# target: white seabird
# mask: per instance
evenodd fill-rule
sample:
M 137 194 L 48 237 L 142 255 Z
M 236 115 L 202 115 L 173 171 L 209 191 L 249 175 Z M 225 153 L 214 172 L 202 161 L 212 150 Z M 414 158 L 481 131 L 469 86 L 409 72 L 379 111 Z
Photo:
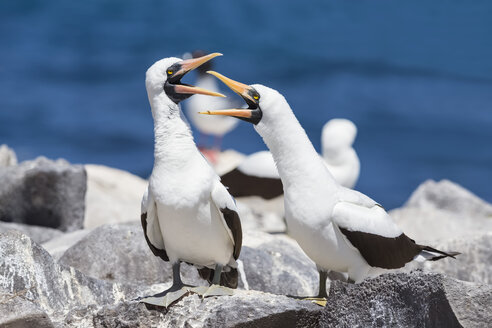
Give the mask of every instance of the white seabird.
M 197 95 L 189 100 L 186 105 L 186 113 L 192 124 L 196 127 L 200 134 L 198 141 L 198 146 L 205 151 L 204 154 L 209 155 L 203 141 L 203 135 L 209 135 L 214 137 L 214 147 L 216 152 L 220 149 L 223 136 L 229 132 L 237 126 L 239 120 L 224 116 L 208 116 L 200 115 L 198 112 L 206 108 L 211 110 L 216 109 L 231 107 L 231 101 L 226 98 L 212 97 L 201 95 Z M 195 86 L 216 92 L 220 92 L 219 87 L 215 78 L 205 73 L 212 68 L 212 62 L 208 62 L 196 69 L 197 75 Z M 196 51 L 191 55 L 195 58 L 204 56 L 206 52 L 200 51 Z M 209 159 L 214 160 L 213 154 L 209 154 L 213 156 Z
M 326 279 L 328 271 L 346 272 L 351 281 L 358 283 L 367 277 L 375 276 L 387 270 L 400 268 L 413 260 L 436 260 L 446 257 L 454 257 L 458 252 L 444 252 L 425 245 L 420 245 L 405 235 L 386 212 L 383 207 L 367 196 L 357 191 L 340 186 L 335 180 L 315 150 L 284 97 L 275 90 L 258 84 L 250 86 L 234 81 L 216 72 L 209 72 L 221 80 L 244 99 L 249 106 L 249 109 L 237 109 L 203 112 L 207 114 L 232 116 L 254 124 L 254 128 L 261 136 L 273 155 L 284 187 L 284 203 L 288 230 L 308 256 L 316 263 L 320 276 L 320 280 L 318 297 L 327 297 L 326 288 Z
M 280 177 L 276 168 L 274 159 L 269 151 L 260 151 L 247 156 L 238 166 L 226 173 L 221 175 L 221 181 L 228 189 L 232 196 L 239 197 L 257 196 L 269 200 L 283 195 L 283 189 Z M 358 180 L 360 169 L 360 162 L 356 152 L 352 146 L 357 133 L 357 129 L 354 123 L 346 119 L 332 119 L 323 126 L 321 139 L 322 153 L 322 157 L 326 166 L 337 182 L 341 185 L 348 188 L 353 188 Z
M 149 181 L 148 189 L 142 200 L 142 224 L 146 240 L 153 253 L 165 261 L 171 261 L 173 270 L 173 283 L 171 288 L 162 293 L 142 299 L 145 303 L 167 306 L 191 290 L 180 279 L 180 263 L 185 262 L 197 266 L 202 277 L 213 284 L 236 288 L 238 277 L 236 260 L 240 253 L 242 241 L 241 225 L 234 200 L 220 182 L 220 179 L 196 147 L 190 129 L 180 116 L 179 102 L 195 94 L 223 96 L 217 93 L 189 85 L 183 85 L 180 81 L 184 74 L 220 54 L 215 53 L 199 58 L 184 61 L 178 58 L 166 58 L 158 61 L 146 71 L 146 87 L 154 121 L 155 144 L 154 151 L 154 166 Z M 230 294 L 230 290 L 212 286 L 203 295 Z M 199 288 L 191 291 L 204 291 Z

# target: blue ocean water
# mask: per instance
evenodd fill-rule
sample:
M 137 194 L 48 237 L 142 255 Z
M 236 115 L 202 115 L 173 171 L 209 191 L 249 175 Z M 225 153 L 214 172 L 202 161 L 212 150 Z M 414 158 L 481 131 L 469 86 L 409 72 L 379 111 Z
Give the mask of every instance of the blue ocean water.
M 355 147 L 361 159 L 361 175 L 357 189 L 373 197 L 387 208 L 400 206 L 424 179 L 448 178 L 461 184 L 486 200 L 492 202 L 492 51 L 492 2 L 484 0 L 472 1 L 342 1 L 258 1 L 18 1 L 0 1 L 0 141 L 14 148 L 22 161 L 42 155 L 52 158 L 62 157 L 76 163 L 98 163 L 125 169 L 144 177 L 150 174 L 153 162 L 153 124 L 144 85 L 145 71 L 155 60 L 197 49 L 222 52 L 224 56 L 216 59 L 216 70 L 245 83 L 261 83 L 277 89 L 284 94 L 319 151 L 321 126 L 332 117 L 344 117 L 355 121 L 359 131 Z M 248 123 L 241 123 L 238 128 L 226 136 L 222 146 L 249 153 L 266 148 Z

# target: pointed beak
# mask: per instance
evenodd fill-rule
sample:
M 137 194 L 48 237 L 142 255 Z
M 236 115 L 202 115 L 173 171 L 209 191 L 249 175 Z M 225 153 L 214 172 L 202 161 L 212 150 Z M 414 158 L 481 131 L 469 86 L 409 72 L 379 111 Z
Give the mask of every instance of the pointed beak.
M 214 71 L 208 71 L 206 72 L 218 78 L 232 90 L 242 97 L 249 106 L 247 109 L 243 108 L 216 110 L 211 110 L 199 112 L 200 114 L 213 115 L 218 115 L 231 116 L 254 124 L 258 124 L 262 117 L 262 112 L 259 106 L 259 94 L 254 88 L 248 85 L 238 82 L 226 77 L 223 75 Z
M 222 53 L 213 53 L 197 58 L 189 59 L 179 62 L 179 69 L 175 71 L 172 75 L 168 77 L 168 81 L 172 84 L 174 93 L 179 94 L 191 96 L 191 95 L 196 94 L 206 95 L 220 97 L 227 97 L 220 93 L 211 91 L 198 87 L 186 84 L 180 82 L 181 79 L 185 74 L 198 67 L 218 56 L 222 56 Z
M 176 75 L 183 75 L 196 68 L 200 66 L 214 58 L 223 55 L 220 53 L 211 53 L 211 54 L 196 58 L 188 59 L 184 60 L 180 62 L 181 66 L 181 69 L 174 74 Z
M 220 93 L 207 90 L 202 88 L 189 85 L 179 84 L 174 86 L 174 90 L 176 93 L 185 94 L 197 94 L 213 96 L 220 97 L 226 97 L 226 96 Z
M 217 72 L 213 71 L 207 71 L 207 73 L 212 75 L 216 77 L 220 80 L 233 91 L 239 95 L 247 102 L 250 107 L 258 107 L 258 102 L 254 99 L 252 94 L 253 88 L 248 85 L 233 80 Z
M 220 115 L 237 117 L 246 118 L 251 118 L 253 115 L 253 111 L 249 109 L 225 109 L 223 110 L 211 110 L 207 111 L 199 112 L 199 114 L 214 115 Z

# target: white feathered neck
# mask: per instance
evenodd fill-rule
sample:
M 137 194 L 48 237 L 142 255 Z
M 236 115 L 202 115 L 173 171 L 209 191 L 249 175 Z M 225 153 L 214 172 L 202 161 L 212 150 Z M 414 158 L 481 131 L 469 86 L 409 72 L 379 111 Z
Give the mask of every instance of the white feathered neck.
M 154 130 L 155 140 L 154 149 L 155 165 L 160 166 L 164 165 L 170 169 L 175 168 L 179 169 L 183 163 L 183 161 L 192 156 L 194 156 L 197 151 L 192 134 L 188 126 L 181 118 L 179 105 L 170 100 L 164 92 L 149 98 L 152 110 L 152 114 L 154 119 Z
M 304 193 L 310 194 L 315 193 L 324 193 L 329 190 L 337 189 L 338 185 L 318 154 L 283 96 L 274 90 L 261 85 L 252 85 L 260 93 L 260 107 L 263 114 L 262 118 L 255 128 L 271 151 L 283 183 L 286 196 L 293 195 L 299 196 Z

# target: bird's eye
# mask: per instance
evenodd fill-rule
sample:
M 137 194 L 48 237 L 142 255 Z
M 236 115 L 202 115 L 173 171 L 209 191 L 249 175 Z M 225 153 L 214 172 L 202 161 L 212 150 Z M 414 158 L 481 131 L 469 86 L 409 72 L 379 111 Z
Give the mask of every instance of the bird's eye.
M 259 96 L 257 95 L 255 95 L 252 97 L 256 100 L 260 99 L 259 98 Z
M 172 70 L 168 70 L 167 73 L 168 75 L 172 75 L 173 73 L 173 71 Z

